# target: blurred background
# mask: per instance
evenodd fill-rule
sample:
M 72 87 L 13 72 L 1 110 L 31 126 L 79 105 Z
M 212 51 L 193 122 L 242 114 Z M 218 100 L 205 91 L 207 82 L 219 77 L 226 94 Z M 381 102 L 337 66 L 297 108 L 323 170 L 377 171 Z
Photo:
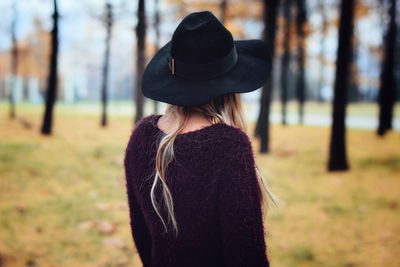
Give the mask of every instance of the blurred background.
M 270 208 L 265 224 L 267 250 L 272 266 L 400 266 L 400 219 L 399 214 L 400 178 L 400 50 L 399 3 L 394 0 L 95 0 L 1 0 L 0 8 L 0 266 L 142 266 L 131 236 L 123 164 L 125 148 L 135 123 L 145 116 L 164 112 L 166 104 L 143 97 L 140 87 L 143 70 L 156 51 L 169 41 L 179 22 L 191 12 L 211 10 L 232 33 L 235 39 L 264 39 L 274 59 L 272 76 L 264 87 L 250 93 L 242 94 L 243 107 L 256 159 L 272 190 L 282 201 L 282 206 Z

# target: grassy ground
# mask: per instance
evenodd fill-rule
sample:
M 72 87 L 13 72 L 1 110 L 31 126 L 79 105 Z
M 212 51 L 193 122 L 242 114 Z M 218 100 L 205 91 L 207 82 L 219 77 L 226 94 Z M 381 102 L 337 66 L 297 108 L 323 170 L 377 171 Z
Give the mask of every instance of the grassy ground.
M 375 103 L 359 102 L 361 103 L 351 103 L 347 105 L 346 112 L 347 115 L 368 116 L 374 116 L 378 117 L 379 111 L 379 106 Z M 330 116 L 332 112 L 332 105 L 328 102 L 321 102 L 323 103 L 315 102 L 307 102 L 304 108 L 306 113 L 313 114 L 318 114 L 320 115 L 325 114 Z M 298 111 L 298 104 L 294 101 L 289 101 L 287 107 L 287 111 L 288 113 L 292 112 L 297 113 Z M 281 105 L 279 101 L 274 101 L 271 110 L 277 112 L 281 112 Z M 400 105 L 399 103 L 394 106 L 394 116 L 400 116 Z
M 69 107 L 56 108 L 54 135 L 50 137 L 39 135 L 41 107 L 29 106 L 19 107 L 17 120 L 11 121 L 7 118 L 8 110 L 4 103 L 0 107 L 0 266 L 141 266 L 131 238 L 122 164 L 123 154 L 132 126 L 132 117 L 117 115 L 111 116 L 108 129 L 100 129 L 98 125 L 99 119 L 96 114 Z M 373 131 L 351 130 L 347 133 L 348 153 L 351 170 L 346 172 L 327 173 L 326 166 L 329 138 L 329 128 L 289 126 L 272 125 L 272 152 L 267 155 L 257 154 L 259 141 L 252 139 L 257 163 L 266 176 L 273 191 L 283 202 L 283 206 L 271 208 L 266 220 L 266 239 L 271 266 L 399 266 L 400 244 L 400 209 L 399 205 L 400 187 L 400 132 L 389 133 L 384 139 L 377 138 Z M 250 130 L 255 126 L 249 123 Z
M 69 104 L 57 103 L 58 114 L 66 114 L 80 117 L 85 116 L 97 116 L 100 112 L 100 106 L 98 102 L 90 101 L 81 101 L 76 104 Z M 369 116 L 378 117 L 379 113 L 379 106 L 375 103 L 366 103 L 363 102 L 359 103 L 351 103 L 347 105 L 346 115 L 365 116 Z M 114 114 L 119 117 L 130 117 L 135 107 L 133 106 L 131 101 L 110 101 L 108 108 L 112 114 Z M 326 115 L 331 116 L 332 111 L 332 107 L 330 103 L 326 102 L 321 103 L 317 102 L 308 101 L 304 107 L 304 113 L 311 114 Z M 23 103 L 23 113 L 22 115 L 27 113 L 32 114 L 41 115 L 43 109 L 37 108 L 36 104 Z M 287 104 L 287 112 L 297 114 L 298 112 L 298 105 L 296 101 L 289 101 Z M 271 112 L 281 113 L 281 105 L 279 101 L 274 101 L 271 106 Z M 153 103 L 150 101 L 145 101 L 145 113 L 149 114 L 153 112 Z M 394 117 L 400 117 L 400 103 L 397 103 L 394 108 Z M 249 112 L 254 109 L 254 104 L 248 104 L 248 102 L 244 102 L 244 110 Z M 0 107 L 8 113 L 8 103 L 4 100 L 0 100 Z M 165 103 L 160 103 L 160 111 L 165 107 Z M 17 106 L 18 111 L 19 106 Z

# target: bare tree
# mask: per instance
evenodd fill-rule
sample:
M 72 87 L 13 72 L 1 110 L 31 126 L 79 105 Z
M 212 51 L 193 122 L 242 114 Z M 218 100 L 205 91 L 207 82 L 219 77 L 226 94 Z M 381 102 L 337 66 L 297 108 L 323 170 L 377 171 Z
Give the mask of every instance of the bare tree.
M 260 102 L 260 109 L 256 127 L 254 135 L 261 138 L 260 147 L 260 153 L 265 153 L 269 152 L 270 128 L 270 123 L 269 119 L 271 100 L 272 91 L 273 85 L 273 74 L 274 64 L 272 64 L 270 76 L 263 88 L 262 87 Z M 264 0 L 264 28 L 263 37 L 267 44 L 269 49 L 272 60 L 274 60 L 275 50 L 276 31 L 278 3 L 278 0 Z
M 111 45 L 112 37 L 112 33 L 115 22 L 129 14 L 126 8 L 126 1 L 114 1 L 106 0 L 105 5 L 104 12 L 99 13 L 95 11 L 93 7 L 82 2 L 88 13 L 92 18 L 99 21 L 104 25 L 106 33 L 104 49 L 104 57 L 102 69 L 101 97 L 102 108 L 101 121 L 101 126 L 106 127 L 108 123 L 108 115 L 107 108 L 109 100 L 108 98 L 109 86 L 108 79 L 109 81 L 110 63 Z
M 16 36 L 16 26 L 18 17 L 16 4 L 16 0 L 14 0 L 12 6 L 12 12 L 13 16 L 11 26 L 11 37 L 12 41 L 11 58 L 11 70 L 12 74 L 11 79 L 11 83 L 9 93 L 10 112 L 9 115 L 10 118 L 13 119 L 15 118 L 15 100 L 16 80 L 18 64 L 18 52 Z
M 388 130 L 392 129 L 392 124 L 393 110 L 396 98 L 396 80 L 394 72 L 395 66 L 395 52 L 397 27 L 396 20 L 396 0 L 390 0 L 390 7 L 389 11 L 390 21 L 389 27 L 386 33 L 384 44 L 385 53 L 384 60 L 382 64 L 381 78 L 381 84 L 379 92 L 378 100 L 379 104 L 379 125 L 377 131 L 377 135 L 383 136 L 386 132 Z
M 305 78 L 305 66 L 304 68 L 305 62 L 305 29 L 304 29 L 306 21 L 306 5 L 305 0 L 297 0 L 297 20 L 296 22 L 298 38 L 298 55 L 297 59 L 298 65 L 297 90 L 297 93 L 299 105 L 299 120 L 300 124 L 303 124 L 304 112 L 304 104 L 306 91 Z
M 145 0 L 138 0 L 138 23 L 136 28 L 137 44 L 137 57 L 136 80 L 136 90 L 135 94 L 136 98 L 136 116 L 134 122 L 135 123 L 141 119 L 142 119 L 143 115 L 144 102 L 144 98 L 143 94 L 141 90 L 141 83 L 145 65 L 145 42 L 146 34 L 145 11 Z
M 286 115 L 287 111 L 286 107 L 288 95 L 288 80 L 290 59 L 291 57 L 290 46 L 291 33 L 290 35 L 291 17 L 291 8 L 292 0 L 284 0 L 283 2 L 284 24 L 284 35 L 283 48 L 284 50 L 281 61 L 281 93 L 282 115 L 282 124 L 286 126 Z
M 156 52 L 159 50 L 160 42 L 160 28 L 159 30 L 160 22 L 159 1 L 159 0 L 155 0 L 155 11 L 154 20 L 155 38 L 155 50 Z M 154 106 L 154 113 L 158 113 L 159 109 L 159 101 L 157 101 L 153 100 Z
M 48 85 L 46 95 L 46 103 L 44 117 L 42 127 L 42 133 L 46 135 L 51 134 L 53 114 L 53 108 L 56 100 L 57 90 L 57 76 L 58 54 L 58 48 L 59 44 L 58 39 L 58 23 L 59 15 L 57 5 L 57 0 L 53 0 L 54 9 L 53 14 L 53 28 L 51 34 L 51 50 L 50 67 L 48 79 Z
M 333 111 L 332 116 L 333 122 L 331 131 L 330 156 L 328 166 L 328 171 L 343 170 L 347 170 L 349 167 L 347 159 L 345 136 L 345 117 L 347 97 L 347 93 L 349 84 L 350 62 L 350 56 L 352 52 L 353 19 L 354 15 L 354 0 L 341 0 L 341 10 L 339 30 L 339 36 L 337 58 L 336 75 L 334 88 Z
M 103 70 L 102 81 L 102 98 L 101 96 L 102 102 L 102 115 L 101 124 L 104 128 L 107 124 L 107 112 L 108 94 L 107 96 L 109 69 L 110 47 L 111 38 L 113 22 L 113 18 L 112 7 L 111 3 L 107 2 L 105 6 L 105 16 L 104 22 L 106 29 L 105 47 L 104 58 Z
M 319 0 L 319 13 L 321 14 L 322 18 L 322 23 L 321 27 L 322 39 L 320 43 L 319 59 L 320 61 L 319 79 L 318 86 L 318 94 L 317 98 L 319 102 L 323 102 L 322 95 L 322 89 L 324 85 L 325 73 L 325 55 L 326 39 L 328 31 L 328 21 L 326 13 L 326 4 L 323 0 Z
M 220 13 L 221 11 L 220 19 L 223 25 L 224 23 L 225 25 L 226 20 L 227 4 L 227 0 L 221 0 L 220 7 Z
M 347 101 L 348 103 L 353 102 L 355 102 L 359 100 L 359 72 L 357 62 L 359 56 L 358 54 L 358 50 L 359 42 L 357 34 L 353 34 L 352 43 L 352 49 L 350 57 L 350 71 L 349 88 L 348 92 Z

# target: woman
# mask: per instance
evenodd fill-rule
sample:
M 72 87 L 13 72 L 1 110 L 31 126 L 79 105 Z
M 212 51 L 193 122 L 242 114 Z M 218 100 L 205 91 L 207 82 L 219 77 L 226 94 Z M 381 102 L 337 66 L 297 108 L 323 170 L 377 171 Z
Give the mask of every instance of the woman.
M 265 83 L 270 72 L 271 62 L 265 43 L 260 40 L 250 40 L 234 41 L 231 34 L 210 11 L 191 13 L 181 21 L 169 42 L 160 49 L 147 66 L 142 79 L 142 92 L 148 98 L 168 103 L 165 115 L 154 114 L 143 118 L 135 126 L 126 149 L 125 160 L 126 182 L 132 233 L 135 244 L 144 266 L 253 266 L 269 266 L 264 237 L 263 219 L 269 200 L 276 204 L 277 199 L 267 188 L 255 163 L 251 144 L 247 135 L 241 108 L 240 93 L 254 91 Z

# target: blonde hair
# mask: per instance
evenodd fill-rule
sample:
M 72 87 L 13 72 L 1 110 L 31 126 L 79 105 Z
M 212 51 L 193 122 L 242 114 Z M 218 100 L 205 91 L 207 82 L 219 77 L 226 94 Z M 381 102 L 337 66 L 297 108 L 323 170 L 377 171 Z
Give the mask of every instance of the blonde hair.
M 160 140 L 156 155 L 156 162 L 154 179 L 150 194 L 152 204 L 157 214 L 164 226 L 166 232 L 168 232 L 166 224 L 160 213 L 160 206 L 155 197 L 155 189 L 158 181 L 161 182 L 163 190 L 162 189 L 163 200 L 166 205 L 168 212 L 168 223 L 171 224 L 177 237 L 178 234 L 178 225 L 174 213 L 173 199 L 170 191 L 166 183 L 166 175 L 167 167 L 174 157 L 174 151 L 173 147 L 175 138 L 184 128 L 187 125 L 189 117 L 192 112 L 199 112 L 205 116 L 212 124 L 218 123 L 222 123 L 239 128 L 246 133 L 246 125 L 242 111 L 241 95 L 238 93 L 228 93 L 215 98 L 208 102 L 199 106 L 191 107 L 187 107 L 172 105 L 168 105 L 164 116 L 176 119 L 176 124 L 173 125 L 171 132 L 165 134 Z M 259 195 L 264 217 L 268 209 L 270 201 L 278 206 L 279 199 L 269 190 L 267 183 L 255 162 L 255 167 L 258 183 Z

